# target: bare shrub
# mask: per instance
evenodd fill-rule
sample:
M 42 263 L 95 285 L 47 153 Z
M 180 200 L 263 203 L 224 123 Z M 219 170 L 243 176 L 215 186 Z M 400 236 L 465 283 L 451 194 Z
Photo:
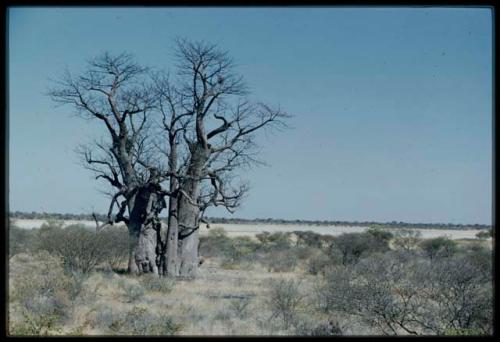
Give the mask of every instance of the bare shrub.
M 12 335 L 21 336 L 46 335 L 55 328 L 56 323 L 60 320 L 60 317 L 49 304 L 45 303 L 46 298 L 36 298 L 37 302 L 33 308 L 37 312 L 30 311 L 30 309 L 22 309 L 22 320 L 11 323 L 10 332 Z
M 437 304 L 433 313 L 434 321 L 440 323 L 435 330 L 441 334 L 452 329 L 474 329 L 485 334 L 492 334 L 493 299 L 492 271 L 487 276 L 470 258 L 462 257 L 453 259 L 444 259 L 434 263 L 428 276 L 422 280 L 426 282 L 426 293 L 428 298 Z
M 315 233 L 311 231 L 294 231 L 293 233 L 297 237 L 296 244 L 297 247 L 302 246 L 318 248 L 322 248 L 321 234 Z
M 66 269 L 72 272 L 79 272 L 85 274 L 90 273 L 97 265 L 105 260 L 108 252 L 106 242 L 103 235 L 93 232 L 82 225 L 72 225 L 63 229 L 56 226 L 48 226 L 40 230 L 39 242 L 38 248 L 49 252 L 60 257 Z
M 129 234 L 127 228 L 124 226 L 116 226 L 112 227 L 108 227 L 101 232 L 100 232 L 103 245 L 104 245 L 105 259 L 108 263 L 113 269 L 118 269 L 122 265 L 128 261 L 129 253 Z
M 141 285 L 132 283 L 132 284 L 125 282 L 121 282 L 121 286 L 123 293 L 124 296 L 127 301 L 127 302 L 132 303 L 137 301 L 143 297 L 145 293 L 144 289 Z
M 305 319 L 296 323 L 295 328 L 295 334 L 299 336 L 335 336 L 342 335 L 342 331 L 337 322 L 332 320 L 321 322 L 317 322 L 311 319 Z
M 117 318 L 115 314 L 112 309 L 113 308 L 102 306 L 103 305 L 93 308 L 87 316 L 87 322 L 91 328 L 98 328 L 106 330 L 110 329 L 113 324 Z
M 291 233 L 289 232 L 280 232 L 270 233 L 266 231 L 255 235 L 265 250 L 284 250 L 289 248 L 292 246 Z
M 64 319 L 69 317 L 75 299 L 79 294 L 82 287 L 80 278 L 72 276 L 65 272 L 58 258 L 50 255 L 46 252 L 36 254 L 32 259 L 27 260 L 22 269 L 17 265 L 13 265 L 17 270 L 10 275 L 9 283 L 10 299 L 11 304 L 16 304 L 13 317 L 17 317 L 10 321 L 10 332 L 15 335 L 34 335 L 47 334 L 57 330 L 57 325 Z
M 474 265 L 481 274 L 484 280 L 487 281 L 492 278 L 493 262 L 493 255 L 492 250 L 483 246 L 474 243 L 469 246 L 461 251 L 461 256 L 465 259 L 469 261 L 473 265 Z
M 335 264 L 336 264 L 335 260 L 336 259 L 331 257 L 323 252 L 319 252 L 315 254 L 309 259 L 307 266 L 307 272 L 313 275 L 323 274 L 331 267 Z
M 251 301 L 252 300 L 248 297 L 243 296 L 245 297 L 231 299 L 229 303 L 229 307 L 233 314 L 237 316 L 238 318 L 242 319 L 248 316 L 248 308 Z
M 9 258 L 20 253 L 25 253 L 31 251 L 34 242 L 35 236 L 35 231 L 27 229 L 23 229 L 13 225 L 9 225 Z
M 408 334 L 415 335 L 436 334 L 441 335 L 450 329 L 478 329 L 486 334 L 491 331 L 492 315 L 491 293 L 492 286 L 482 275 L 481 271 L 465 258 L 453 259 L 454 258 L 437 259 L 431 263 L 429 260 L 414 255 L 409 257 L 409 253 L 389 252 L 384 254 L 373 255 L 360 261 L 357 265 L 332 269 L 322 290 L 318 291 L 318 301 L 326 301 L 325 310 L 331 312 L 343 312 L 359 318 L 383 334 L 392 335 Z
M 265 259 L 260 261 L 265 265 L 269 272 L 292 272 L 297 265 L 298 261 L 298 257 L 293 249 L 289 249 L 287 250 L 275 250 L 271 251 L 266 255 Z
M 143 286 L 147 290 L 156 292 L 167 293 L 171 293 L 175 286 L 175 280 L 170 278 L 162 277 L 161 278 L 156 275 L 150 274 L 145 274 L 141 276 L 140 280 Z
M 173 335 L 181 329 L 181 326 L 175 323 L 171 318 L 164 314 L 156 315 L 150 313 L 146 307 L 136 306 L 133 309 L 122 315 L 118 318 L 110 325 L 110 329 L 114 334 L 125 335 L 138 335 L 145 336 L 168 335 Z
M 393 244 L 396 249 L 407 251 L 410 251 L 415 249 L 420 241 L 421 237 L 421 232 L 417 230 L 403 229 L 399 229 L 394 235 Z
M 272 314 L 271 318 L 279 318 L 284 328 L 287 329 L 292 325 L 299 311 L 304 304 L 304 296 L 300 290 L 300 281 L 292 279 L 279 279 L 277 280 L 271 280 L 269 287 L 270 288 L 269 295 L 266 302 L 267 307 L 271 310 Z

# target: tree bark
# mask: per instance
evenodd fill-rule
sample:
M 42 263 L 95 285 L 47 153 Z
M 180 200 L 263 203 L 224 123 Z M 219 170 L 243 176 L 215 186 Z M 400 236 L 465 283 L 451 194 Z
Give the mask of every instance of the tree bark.
M 139 190 L 132 202 L 133 207 L 130 213 L 130 219 L 128 223 L 129 237 L 129 256 L 128 271 L 132 273 L 153 273 L 158 274 L 157 257 L 157 228 L 157 221 L 154 212 L 153 207 L 158 199 L 157 196 L 151 186 L 148 186 Z
M 179 194 L 178 199 L 178 220 L 179 232 L 178 237 L 179 241 L 178 248 L 179 277 L 190 279 L 195 278 L 199 262 L 198 248 L 199 244 L 199 208 L 195 205 L 183 194 Z M 186 179 L 182 183 L 181 189 L 193 200 L 197 200 L 200 194 L 200 184 L 204 166 L 210 154 L 210 150 L 205 148 L 198 143 L 193 149 L 190 166 L 189 166 Z
M 192 279 L 196 276 L 199 260 L 198 256 L 199 234 L 197 218 L 198 218 L 198 208 L 189 203 L 185 196 L 181 196 L 179 203 L 179 221 L 180 223 L 178 247 L 178 275 L 182 278 Z
M 163 275 L 170 277 L 175 277 L 179 275 L 179 270 L 178 247 L 179 241 L 178 236 L 179 232 L 178 221 L 178 200 L 177 195 L 169 197 L 169 208 L 168 227 L 165 246 L 165 268 L 163 271 Z

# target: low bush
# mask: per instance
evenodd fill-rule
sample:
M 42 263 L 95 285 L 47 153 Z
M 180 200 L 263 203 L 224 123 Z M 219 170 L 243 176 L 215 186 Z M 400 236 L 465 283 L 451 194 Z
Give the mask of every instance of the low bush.
M 256 235 L 256 237 L 260 242 L 263 249 L 268 250 L 282 250 L 289 249 L 292 245 L 291 233 L 287 232 L 276 232 L 274 233 L 264 232 Z
M 104 258 L 113 269 L 118 269 L 122 265 L 128 261 L 129 253 L 129 236 L 127 228 L 124 226 L 111 226 L 113 227 L 108 227 L 99 233 L 102 240 L 105 250 L 105 254 Z
M 143 286 L 146 290 L 151 291 L 165 293 L 171 293 L 175 286 L 175 280 L 171 279 L 172 278 L 159 277 L 155 275 L 151 274 L 143 274 L 140 279 Z
M 115 334 L 124 335 L 158 336 L 173 335 L 181 329 L 180 325 L 175 323 L 171 318 L 164 314 L 157 315 L 150 313 L 146 307 L 136 306 L 128 312 L 119 316 L 110 326 L 110 330 Z
M 384 252 L 389 249 L 387 240 L 382 239 L 371 233 L 363 232 L 365 233 L 345 233 L 334 238 L 333 243 L 329 249 L 328 254 L 332 256 L 340 254 L 341 262 L 344 265 L 355 264 L 362 258 L 377 252 Z
M 492 231 L 493 230 L 490 230 L 486 231 L 481 231 L 476 234 L 476 237 L 479 239 L 484 240 L 489 238 L 493 236 Z
M 267 253 L 265 258 L 261 262 L 267 269 L 270 272 L 290 272 L 294 270 L 298 263 L 298 259 L 297 255 L 293 249 L 289 249 L 287 250 L 273 250 Z
M 319 252 L 310 258 L 307 265 L 307 269 L 308 273 L 313 275 L 324 274 L 334 263 L 334 261 L 326 254 L 322 252 Z
M 322 243 L 321 234 L 315 233 L 311 231 L 294 231 L 293 233 L 296 237 L 296 246 L 304 246 L 309 247 L 320 248 L 322 247 Z
M 129 304 L 137 301 L 143 297 L 145 293 L 144 289 L 141 285 L 132 283 L 133 284 L 131 284 L 124 281 L 121 284 L 122 292 L 123 290 L 123 295 Z
M 232 268 L 236 267 L 241 263 L 247 261 L 254 261 L 256 257 L 256 253 L 259 248 L 259 244 L 248 237 L 241 237 L 229 238 L 226 233 L 222 228 L 212 228 L 209 232 L 208 236 L 200 237 L 200 254 L 204 257 L 213 257 L 217 258 L 221 261 L 221 265 L 225 268 Z
M 252 300 L 248 297 L 240 297 L 242 298 L 237 298 L 231 299 L 229 303 L 229 307 L 233 314 L 237 316 L 238 318 L 243 319 L 247 316 L 249 312 L 248 308 L 251 301 Z
M 271 318 L 278 318 L 281 322 L 284 328 L 287 329 L 293 324 L 298 314 L 305 303 L 304 296 L 301 292 L 300 287 L 301 286 L 300 281 L 292 279 L 280 279 L 276 280 L 272 280 L 269 284 L 269 295 L 265 303 L 272 313 Z
M 35 239 L 35 233 L 33 230 L 25 229 L 20 228 L 14 225 L 9 225 L 9 256 L 10 258 L 20 253 L 24 253 L 29 252 L 32 250 Z
M 421 232 L 417 230 L 401 229 L 396 231 L 394 235 L 393 244 L 395 248 L 400 250 L 409 251 L 414 250 L 418 245 L 421 240 Z
M 66 270 L 86 274 L 90 273 L 100 263 L 107 259 L 109 243 L 104 239 L 105 235 L 94 232 L 82 225 L 72 225 L 63 229 L 56 226 L 50 226 L 42 227 L 39 232 L 38 249 L 45 250 L 60 257 Z
M 410 334 L 415 335 L 435 334 L 441 335 L 450 329 L 478 329 L 487 334 L 492 332 L 492 297 L 491 268 L 489 278 L 485 277 L 483 272 L 466 257 L 440 258 L 430 260 L 414 255 L 410 257 L 408 253 L 403 251 L 371 255 L 355 265 L 333 268 L 326 278 L 322 289 L 317 292 L 318 306 L 322 306 L 325 311 L 333 313 L 342 312 L 358 317 L 380 333 L 390 335 Z
M 295 324 L 295 334 L 299 336 L 337 336 L 342 335 L 342 331 L 338 324 L 334 321 L 330 320 L 325 322 L 316 322 L 310 319 L 304 319 Z
M 82 279 L 78 274 L 73 275 L 65 272 L 59 259 L 43 251 L 28 259 L 22 266 L 16 264 L 11 265 L 13 269 L 10 274 L 9 285 L 9 301 L 16 304 L 13 314 L 19 317 L 10 325 L 10 330 L 13 335 L 38 335 L 52 333 L 57 330 L 57 326 L 64 319 L 69 317 L 75 301 L 82 289 Z
M 450 257 L 454 255 L 457 249 L 457 245 L 454 241 L 444 237 L 440 237 L 436 238 L 423 240 L 420 244 L 420 246 L 425 253 L 431 260 L 440 257 Z

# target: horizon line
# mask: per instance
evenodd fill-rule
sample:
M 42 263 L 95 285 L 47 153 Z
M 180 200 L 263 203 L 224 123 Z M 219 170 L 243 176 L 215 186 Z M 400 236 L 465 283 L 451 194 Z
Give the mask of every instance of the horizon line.
M 212 220 L 249 221 L 253 221 L 257 222 L 262 221 L 283 221 L 286 223 L 321 223 L 325 224 L 332 223 L 361 224 L 375 224 L 398 225 L 431 225 L 464 226 L 484 226 L 493 227 L 493 223 L 486 224 L 484 223 L 458 223 L 434 222 L 430 223 L 395 221 L 397 220 L 383 222 L 379 221 L 375 221 L 341 220 L 324 220 L 318 219 L 314 220 L 300 219 L 267 218 L 260 218 L 224 217 L 208 216 L 204 219 Z M 9 211 L 9 217 L 15 214 L 28 214 L 56 216 L 70 215 L 73 216 L 91 216 L 93 213 L 81 213 L 77 214 L 73 213 L 40 212 L 33 211 L 29 212 L 16 210 L 17 211 Z M 106 215 L 105 214 L 95 213 L 97 217 Z M 160 218 L 164 218 L 161 215 Z

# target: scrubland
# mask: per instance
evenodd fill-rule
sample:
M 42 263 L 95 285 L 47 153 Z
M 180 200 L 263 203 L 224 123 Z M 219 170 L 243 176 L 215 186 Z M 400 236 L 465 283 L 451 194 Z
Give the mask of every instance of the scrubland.
M 425 239 L 415 231 L 392 232 L 373 229 L 360 233 L 345 233 L 337 236 L 323 235 L 306 231 L 262 233 L 252 236 L 229 237 L 222 227 L 214 227 L 201 237 L 200 248 L 202 262 L 195 280 L 174 280 L 145 274 L 138 276 L 126 274 L 127 252 L 127 234 L 123 227 L 111 228 L 97 234 L 76 224 L 63 229 L 55 222 L 48 222 L 39 229 L 28 230 L 10 226 L 8 329 L 11 335 L 267 335 L 490 335 L 493 328 L 492 241 L 480 239 L 452 240 L 445 237 Z

